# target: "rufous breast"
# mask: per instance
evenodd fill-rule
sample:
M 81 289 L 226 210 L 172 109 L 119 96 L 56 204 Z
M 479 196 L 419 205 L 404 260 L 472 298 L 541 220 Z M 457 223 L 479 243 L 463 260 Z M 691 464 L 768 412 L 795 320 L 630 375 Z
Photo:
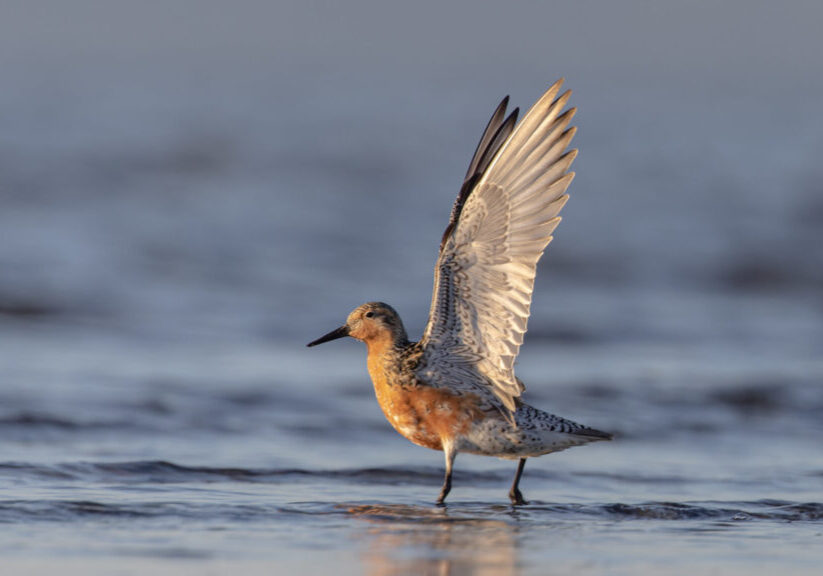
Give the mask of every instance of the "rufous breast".
M 467 434 L 473 421 L 478 418 L 482 418 L 482 411 L 477 408 L 476 398 L 470 395 L 457 395 L 445 389 L 432 387 L 408 377 L 402 379 L 385 360 L 385 354 L 389 351 L 377 342 L 369 342 L 368 367 L 378 402 L 386 418 L 400 434 L 415 444 L 436 450 L 443 450 L 443 444 L 453 442 L 455 437 Z

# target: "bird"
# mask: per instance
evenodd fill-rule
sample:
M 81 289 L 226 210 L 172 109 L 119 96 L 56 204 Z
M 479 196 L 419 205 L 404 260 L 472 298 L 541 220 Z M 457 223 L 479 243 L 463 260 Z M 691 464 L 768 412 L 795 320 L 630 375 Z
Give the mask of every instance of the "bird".
M 572 91 L 560 92 L 564 81 L 561 77 L 538 100 L 518 123 L 518 107 L 506 116 L 509 95 L 500 102 L 482 134 L 453 207 L 441 242 L 435 268 L 433 295 L 427 324 L 419 342 L 410 341 L 398 312 L 385 302 L 368 302 L 351 311 L 343 325 L 306 345 L 310 347 L 348 336 L 366 343 L 367 365 L 379 405 L 388 421 L 401 435 L 417 445 L 445 452 L 445 476 L 436 504 L 443 506 L 452 486 L 452 474 L 456 455 L 461 452 L 519 461 L 508 496 L 513 506 L 528 504 L 518 486 L 527 459 L 593 442 L 613 439 L 612 435 L 535 408 L 521 399 L 525 386 L 515 375 L 515 361 L 526 333 L 538 261 L 553 238 L 574 172 L 569 171 L 578 151 L 568 148 L 577 128 L 569 126 L 577 108 L 565 109 Z

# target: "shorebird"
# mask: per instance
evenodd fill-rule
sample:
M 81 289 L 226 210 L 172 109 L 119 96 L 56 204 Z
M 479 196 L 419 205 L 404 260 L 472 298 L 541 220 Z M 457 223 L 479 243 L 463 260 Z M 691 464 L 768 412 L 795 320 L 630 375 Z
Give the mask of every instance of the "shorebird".
M 564 110 L 571 91 L 559 95 L 563 79 L 551 86 L 517 124 L 518 108 L 507 116 L 508 96 L 501 101 L 488 123 L 473 156 L 441 242 L 435 270 L 434 287 L 428 323 L 420 341 L 411 343 L 397 311 L 383 302 L 367 302 L 350 313 L 344 325 L 308 344 L 312 346 L 347 336 L 366 342 L 368 370 L 382 411 L 393 427 L 413 443 L 445 453 L 445 478 L 436 503 L 442 506 L 451 489 L 453 464 L 458 451 L 519 461 L 509 495 L 512 505 L 526 504 L 519 486 L 526 459 L 601 440 L 611 440 L 611 435 L 534 408 L 520 399 L 526 387 L 514 374 L 514 365 L 527 328 L 537 263 L 553 236 L 574 173 L 568 171 L 578 151 L 567 149 L 577 129 L 568 126 L 577 109 Z

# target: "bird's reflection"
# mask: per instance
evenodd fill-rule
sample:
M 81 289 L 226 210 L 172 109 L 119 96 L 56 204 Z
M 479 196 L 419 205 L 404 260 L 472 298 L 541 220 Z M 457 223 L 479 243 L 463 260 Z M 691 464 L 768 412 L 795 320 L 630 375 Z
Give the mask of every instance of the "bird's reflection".
M 483 507 L 487 515 L 491 511 L 496 518 L 485 518 L 483 513 L 467 508 L 456 509 L 394 505 L 361 505 L 348 507 L 347 512 L 370 522 L 365 533 L 368 540 L 363 548 L 363 562 L 371 576 L 385 576 L 402 574 L 447 575 L 469 574 L 506 576 L 517 572 L 517 528 L 514 517 L 504 515 L 512 509 L 503 506 Z

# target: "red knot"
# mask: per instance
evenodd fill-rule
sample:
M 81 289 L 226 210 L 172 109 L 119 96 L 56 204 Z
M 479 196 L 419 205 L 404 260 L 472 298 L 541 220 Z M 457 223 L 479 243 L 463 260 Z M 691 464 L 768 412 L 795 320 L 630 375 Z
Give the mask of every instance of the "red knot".
M 576 109 L 564 110 L 571 91 L 559 95 L 562 79 L 551 86 L 517 124 L 518 108 L 507 116 L 508 96 L 497 107 L 480 139 L 441 241 L 435 272 L 433 297 L 427 326 L 419 343 L 410 341 L 397 311 L 383 302 L 367 302 L 350 313 L 344 325 L 307 345 L 312 346 L 347 336 L 366 342 L 368 350 L 368 369 L 381 408 L 391 425 L 412 443 L 445 452 L 445 480 L 436 503 L 442 505 L 451 488 L 453 464 L 458 451 L 520 461 L 508 496 L 515 505 L 525 504 L 519 485 L 526 459 L 609 438 L 613 436 L 540 410 L 521 401 L 524 385 L 514 374 L 514 364 L 527 328 L 537 263 L 560 220 L 558 214 L 568 199 L 566 191 L 575 173 L 568 171 L 578 151 L 567 149 L 577 129 L 569 126 Z

